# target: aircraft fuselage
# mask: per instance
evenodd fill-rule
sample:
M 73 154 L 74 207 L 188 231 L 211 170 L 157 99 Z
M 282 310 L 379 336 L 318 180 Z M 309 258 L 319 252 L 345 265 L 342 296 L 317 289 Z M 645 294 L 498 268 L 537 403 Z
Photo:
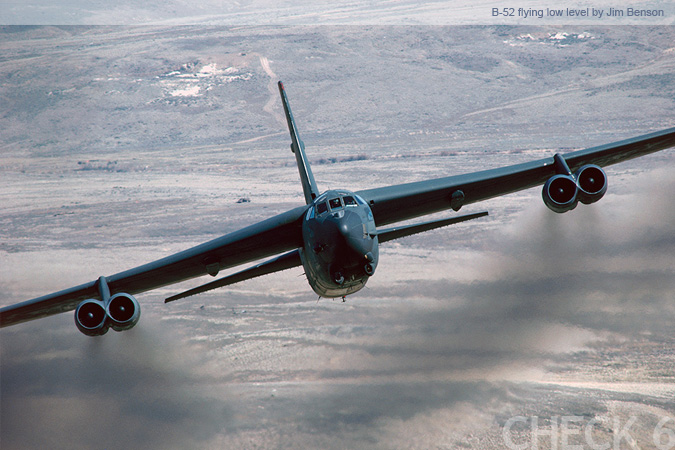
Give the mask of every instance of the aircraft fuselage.
M 356 194 L 345 190 L 336 191 L 330 190 L 319 196 L 312 204 L 308 210 L 303 221 L 302 232 L 304 244 L 300 254 L 308 281 L 315 293 L 322 297 L 343 297 L 358 291 L 364 287 L 369 277 L 373 275 L 378 261 L 378 243 L 377 232 L 372 212 L 368 204 Z

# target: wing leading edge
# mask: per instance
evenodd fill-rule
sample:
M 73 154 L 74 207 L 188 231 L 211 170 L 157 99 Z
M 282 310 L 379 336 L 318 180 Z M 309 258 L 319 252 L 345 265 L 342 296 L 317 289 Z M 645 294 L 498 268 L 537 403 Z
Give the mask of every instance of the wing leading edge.
M 555 159 L 552 157 L 511 166 L 442 178 L 359 191 L 357 194 L 364 198 L 370 204 L 377 226 L 385 225 L 453 208 L 458 211 L 461 206 L 544 184 L 552 176 L 556 174 Z M 675 128 L 668 129 L 608 144 L 577 151 L 562 155 L 572 172 L 587 164 L 607 166 L 675 146 Z
M 298 248 L 302 245 L 301 222 L 307 208 L 303 206 L 181 252 L 153 262 L 105 278 L 111 291 L 135 294 L 207 274 L 216 275 L 221 270 Z M 80 302 L 88 298 L 100 299 L 96 280 L 78 286 L 0 309 L 0 328 L 23 322 L 76 309 Z
M 99 291 L 102 284 L 111 292 L 135 294 L 207 274 L 214 276 L 221 270 L 269 257 L 273 259 L 170 298 L 172 300 L 302 264 L 299 249 L 303 247 L 302 228 L 303 219 L 318 191 L 282 86 L 278 84 L 284 106 L 307 205 L 300 207 L 171 256 L 117 274 L 61 291 L 0 309 L 0 328 L 6 326 L 75 309 L 84 300 L 105 297 Z M 558 172 L 561 165 L 570 173 L 590 164 L 606 166 L 675 146 L 675 127 L 622 141 L 521 164 L 467 174 L 359 191 L 358 195 L 366 200 L 371 207 L 377 227 L 448 209 L 459 210 L 463 205 L 480 201 L 543 184 Z M 483 216 L 484 212 L 470 215 L 378 230 L 382 242 Z

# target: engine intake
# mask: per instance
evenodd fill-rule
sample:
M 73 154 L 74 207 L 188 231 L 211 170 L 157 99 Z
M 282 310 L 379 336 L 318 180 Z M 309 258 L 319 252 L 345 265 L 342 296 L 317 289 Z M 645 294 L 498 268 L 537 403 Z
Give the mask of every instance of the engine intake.
M 109 329 L 108 318 L 105 306 L 103 302 L 95 299 L 88 299 L 79 304 L 75 312 L 75 323 L 80 332 L 89 336 L 100 336 L 105 334 Z
M 542 193 L 543 200 L 548 208 L 557 213 L 563 213 L 574 209 L 578 203 L 577 195 L 579 190 L 575 179 L 570 175 L 565 175 L 557 174 L 548 179 L 543 188 Z
M 544 185 L 542 193 L 544 202 L 548 208 L 557 213 L 563 213 L 574 209 L 580 200 L 584 204 L 594 203 L 603 197 L 607 189 L 607 176 L 603 169 L 593 164 L 584 165 L 573 175 L 564 157 L 560 154 L 556 154 L 553 159 L 556 175 L 550 177 Z
M 124 293 L 117 293 L 111 297 L 107 304 L 106 311 L 107 315 L 110 320 L 110 326 L 116 331 L 122 331 L 127 330 L 136 325 L 140 317 L 140 306 L 137 301 L 132 295 Z
M 127 330 L 136 325 L 140 317 L 140 305 L 132 295 L 124 293 L 117 293 L 109 298 L 109 291 L 104 290 L 103 300 L 89 299 L 80 303 L 76 309 L 75 314 L 75 322 L 78 329 L 84 334 L 88 336 L 102 336 L 111 328 L 116 331 L 122 331 Z
M 591 204 L 601 199 L 607 191 L 607 176 L 603 169 L 596 165 L 585 165 L 578 170 L 575 175 L 579 190 L 578 195 L 581 202 L 585 204 Z

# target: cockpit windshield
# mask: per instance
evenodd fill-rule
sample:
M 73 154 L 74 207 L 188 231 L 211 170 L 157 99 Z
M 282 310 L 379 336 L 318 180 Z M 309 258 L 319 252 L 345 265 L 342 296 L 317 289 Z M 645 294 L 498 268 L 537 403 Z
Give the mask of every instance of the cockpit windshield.
M 345 196 L 343 197 L 344 205 L 348 207 L 351 206 L 357 206 L 357 203 L 353 196 Z
M 337 192 L 337 197 L 327 198 L 325 194 L 320 197 L 312 210 L 311 217 L 314 218 L 314 210 L 317 216 L 326 213 L 339 211 L 347 207 L 356 207 L 367 203 L 357 195 L 350 193 Z
M 328 201 L 328 202 L 332 211 L 338 210 L 342 208 L 342 203 L 340 198 L 333 198 Z

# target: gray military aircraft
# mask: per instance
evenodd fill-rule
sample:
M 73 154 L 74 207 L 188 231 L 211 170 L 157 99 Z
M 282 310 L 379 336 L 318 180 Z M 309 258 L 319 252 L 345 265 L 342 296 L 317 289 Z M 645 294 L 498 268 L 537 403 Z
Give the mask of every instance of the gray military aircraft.
M 458 216 L 416 224 L 383 228 L 388 225 L 448 209 L 459 211 L 462 206 L 543 184 L 543 201 L 553 212 L 562 213 L 574 209 L 578 203 L 591 204 L 602 198 L 607 189 L 607 176 L 602 167 L 675 146 L 675 127 L 613 143 L 521 164 L 467 174 L 353 192 L 339 189 L 320 193 L 314 178 L 287 99 L 283 84 L 278 82 L 279 89 L 291 137 L 291 149 L 295 156 L 301 179 L 306 204 L 284 213 L 181 252 L 141 266 L 58 292 L 0 309 L 0 326 L 3 327 L 75 309 L 75 324 L 84 335 L 97 336 L 105 334 L 109 328 L 120 331 L 132 328 L 140 318 L 140 305 L 133 295 L 207 274 L 215 277 L 222 270 L 269 257 L 273 258 L 233 274 L 167 298 L 168 302 L 263 275 L 303 265 L 309 285 L 320 297 L 343 298 L 362 289 L 377 268 L 379 244 L 406 236 L 485 216 L 487 212 Z

